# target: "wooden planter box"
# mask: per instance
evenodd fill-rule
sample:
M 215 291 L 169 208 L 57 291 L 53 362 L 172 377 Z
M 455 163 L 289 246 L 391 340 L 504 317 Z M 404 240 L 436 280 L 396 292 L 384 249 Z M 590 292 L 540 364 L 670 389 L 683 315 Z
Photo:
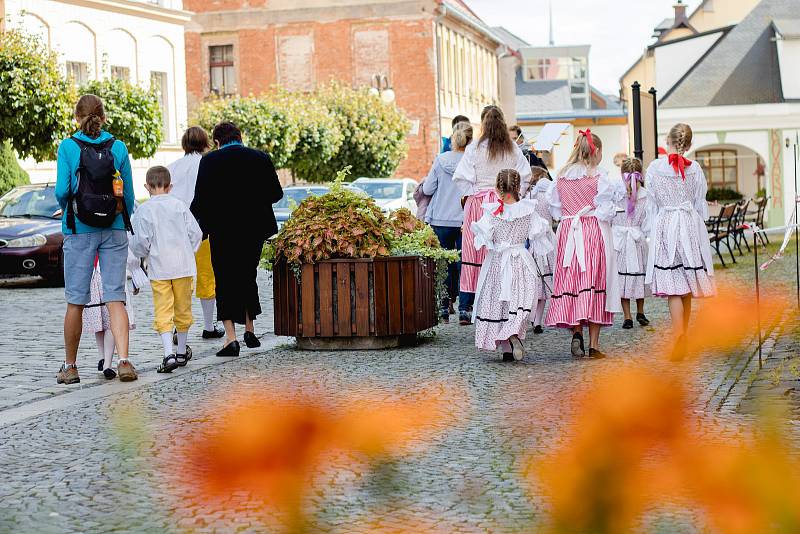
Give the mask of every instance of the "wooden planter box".
M 398 346 L 403 339 L 415 339 L 418 333 L 434 327 L 438 322 L 435 288 L 435 264 L 434 260 L 415 257 L 329 260 L 313 264 L 302 264 L 300 282 L 284 260 L 274 265 L 274 323 L 276 335 L 297 337 L 299 348 L 325 350 L 368 349 Z

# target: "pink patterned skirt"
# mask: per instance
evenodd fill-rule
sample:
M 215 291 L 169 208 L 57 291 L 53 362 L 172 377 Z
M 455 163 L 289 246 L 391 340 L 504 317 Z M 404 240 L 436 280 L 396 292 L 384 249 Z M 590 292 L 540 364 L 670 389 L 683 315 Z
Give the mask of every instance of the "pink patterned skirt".
M 462 230 L 462 259 L 460 281 L 460 291 L 468 293 L 475 293 L 481 268 L 486 255 L 486 249 L 476 250 L 474 244 L 474 235 L 471 228 L 471 224 L 480 220 L 484 213 L 482 205 L 488 202 L 496 202 L 498 198 L 495 190 L 485 190 L 467 198 L 464 209 L 464 220 Z
M 598 221 L 594 216 L 582 218 L 586 270 L 581 272 L 576 254 L 568 268 L 562 267 L 570 227 L 574 220 L 564 218 L 560 224 L 557 233 L 558 243 L 554 269 L 553 292 L 546 321 L 546 325 L 565 328 L 592 323 L 603 325 L 613 325 L 613 313 L 606 312 L 606 255 L 603 237 Z

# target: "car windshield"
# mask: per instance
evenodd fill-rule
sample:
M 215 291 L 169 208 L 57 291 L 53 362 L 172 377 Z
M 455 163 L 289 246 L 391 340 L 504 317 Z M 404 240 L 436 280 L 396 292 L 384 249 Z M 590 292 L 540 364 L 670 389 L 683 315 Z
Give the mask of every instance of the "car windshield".
M 285 189 L 283 198 L 273 206 L 276 209 L 292 210 L 304 200 L 310 196 L 319 196 L 328 192 L 328 189 L 314 188 L 303 188 L 299 189 Z
M 368 182 L 354 182 L 352 185 L 362 190 L 375 199 L 381 200 L 398 199 L 403 197 L 403 184 L 398 182 Z
M 0 197 L 0 216 L 11 217 L 39 217 L 54 218 L 54 214 L 60 209 L 52 187 L 47 187 L 40 189 L 20 188 L 12 190 L 2 197 Z

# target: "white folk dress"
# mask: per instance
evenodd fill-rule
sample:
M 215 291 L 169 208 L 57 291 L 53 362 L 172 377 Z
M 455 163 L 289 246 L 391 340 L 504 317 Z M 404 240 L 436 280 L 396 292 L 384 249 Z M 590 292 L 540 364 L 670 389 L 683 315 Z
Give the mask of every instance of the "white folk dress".
M 90 287 L 90 302 L 84 307 L 82 318 L 82 333 L 95 333 L 110 330 L 110 316 L 103 299 L 102 281 L 99 264 L 96 264 L 93 271 Z M 132 301 L 132 286 L 136 287 L 132 277 L 137 270 L 141 270 L 139 260 L 134 257 L 129 250 L 126 271 L 126 299 L 125 304 L 129 322 L 129 331 L 136 328 L 134 307 Z M 140 280 L 140 277 L 135 277 Z
M 623 200 L 621 206 L 612 222 L 612 230 L 616 255 L 620 289 L 620 295 L 622 299 L 642 299 L 649 295 L 649 288 L 645 283 L 648 253 L 647 236 L 649 232 L 648 201 L 648 191 L 643 187 L 639 187 L 637 191 L 637 200 L 632 214 L 627 213 L 627 198 Z
M 489 203 L 484 205 L 484 215 L 479 221 L 472 224 L 471 228 L 474 233 L 476 248 L 487 248 L 487 254 L 479 275 L 473 317 L 476 327 L 475 343 L 477 348 L 489 351 L 496 350 L 499 344 L 515 335 L 524 340 L 530 321 L 528 317 L 540 296 L 540 284 L 533 257 L 526 248 L 527 241 L 537 255 L 547 255 L 553 247 L 547 234 L 549 228 L 547 222 L 536 213 L 536 200 L 523 199 L 516 203 L 504 206 L 503 212 L 495 215 L 501 203 Z
M 550 179 L 545 178 L 541 178 L 531 189 L 528 195 L 529 198 L 537 201 L 536 211 L 538 215 L 544 219 L 548 226 L 547 238 L 550 240 L 553 248 L 548 254 L 538 256 L 534 255 L 534 259 L 537 267 L 540 279 L 541 287 L 539 300 L 547 300 L 552 296 L 553 276 L 557 243 L 555 233 L 552 229 L 553 225 L 553 220 L 549 205 L 550 188 L 554 185 Z
M 715 295 L 714 271 L 709 238 L 705 223 L 708 216 L 708 207 L 706 201 L 707 184 L 703 171 L 696 161 L 685 169 L 686 180 L 664 158 L 653 161 L 647 169 L 646 180 L 649 192 L 648 208 L 652 222 L 646 282 L 651 285 L 652 293 L 657 296 L 676 296 L 690 294 L 695 297 L 710 297 Z
M 567 328 L 592 323 L 608 326 L 613 324 L 613 314 L 621 312 L 621 299 L 619 289 L 619 280 L 610 221 L 614 218 L 618 204 L 624 196 L 625 190 L 622 180 L 610 178 L 605 170 L 597 168 L 590 169 L 582 165 L 573 165 L 560 173 L 550 191 L 550 207 L 553 218 L 561 220 L 557 231 L 557 246 L 552 295 L 546 321 L 546 325 Z

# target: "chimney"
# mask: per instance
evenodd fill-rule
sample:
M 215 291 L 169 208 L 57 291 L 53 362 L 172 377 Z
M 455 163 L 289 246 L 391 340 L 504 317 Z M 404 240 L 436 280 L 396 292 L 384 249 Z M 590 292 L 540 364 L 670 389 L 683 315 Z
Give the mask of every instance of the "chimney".
M 690 26 L 688 18 L 686 12 L 687 5 L 683 3 L 683 0 L 678 0 L 674 6 L 674 20 L 673 27 Z

